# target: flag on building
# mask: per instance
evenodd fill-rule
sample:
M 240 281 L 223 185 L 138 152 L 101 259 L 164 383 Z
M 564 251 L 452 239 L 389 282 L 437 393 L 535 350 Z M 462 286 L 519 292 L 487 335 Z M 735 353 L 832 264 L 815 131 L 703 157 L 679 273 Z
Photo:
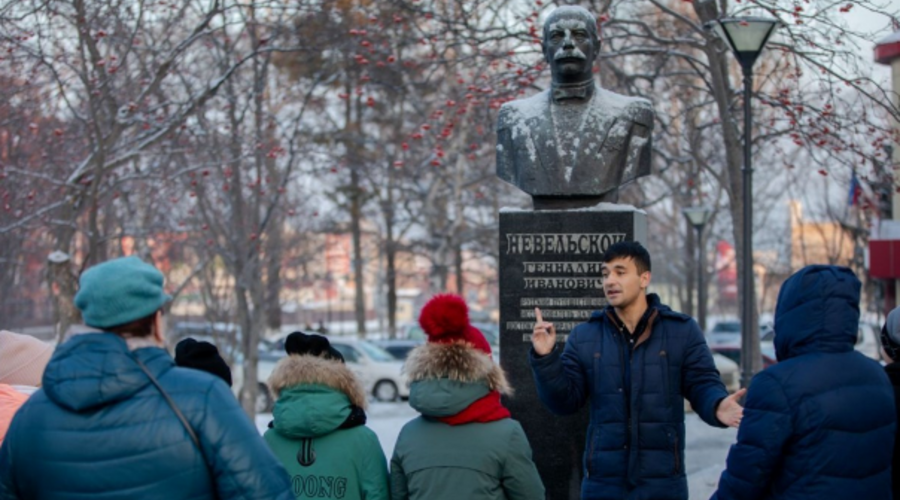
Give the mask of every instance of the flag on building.
M 855 206 L 859 205 L 859 200 L 862 189 L 855 171 L 855 169 L 852 173 L 850 185 L 848 193 L 848 206 Z

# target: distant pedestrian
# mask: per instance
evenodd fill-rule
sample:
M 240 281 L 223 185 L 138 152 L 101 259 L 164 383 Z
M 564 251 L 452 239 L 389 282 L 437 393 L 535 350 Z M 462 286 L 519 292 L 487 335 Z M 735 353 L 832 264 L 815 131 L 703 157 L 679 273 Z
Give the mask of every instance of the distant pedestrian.
M 28 399 L 29 395 L 7 384 L 0 384 L 0 445 L 1 447 L 10 424 L 15 414 L 22 405 Z
M 345 364 L 342 355 L 333 348 L 325 337 L 295 332 L 286 337 L 285 349 L 289 356 L 279 361 L 268 380 L 268 384 L 277 398 L 273 411 L 274 420 L 264 438 L 291 476 L 293 492 L 296 498 L 328 498 L 352 500 L 387 500 L 389 495 L 387 462 L 376 434 L 366 426 L 366 394 L 359 380 Z
M 0 330 L 0 383 L 4 384 L 36 387 L 40 386 L 44 370 L 54 351 L 54 346 L 29 335 L 20 334 L 5 330 Z
M 898 421 L 900 421 L 900 307 L 892 310 L 888 315 L 885 323 L 881 331 L 882 352 L 886 362 L 885 370 L 893 387 Z M 900 431 L 894 441 L 892 468 L 892 484 L 893 498 L 900 499 Z
M 232 385 L 232 375 L 230 367 L 220 355 L 216 346 L 208 342 L 202 341 L 198 341 L 192 338 L 185 338 L 176 345 L 175 352 L 175 364 L 181 367 L 197 369 L 214 375 L 226 382 L 230 388 Z
M 395 500 L 545 500 L 545 490 L 533 461 L 530 445 L 519 423 L 512 419 L 500 400 L 501 394 L 511 394 L 511 389 L 502 370 L 491 358 L 491 349 L 481 332 L 469 323 L 467 306 L 459 296 L 438 294 L 423 307 L 419 320 L 429 342 L 412 351 L 406 361 L 406 371 L 411 382 L 410 405 L 423 415 L 405 424 L 399 435 L 391 462 L 391 498 Z
M 13 417 L 21 406 L 40 385 L 45 367 L 53 353 L 53 346 L 34 337 L 4 330 L 0 330 L 0 446 L 3 441 Z
M 878 363 L 855 351 L 859 322 L 860 282 L 849 268 L 824 265 L 806 266 L 785 281 L 778 296 L 774 324 L 774 343 L 779 363 L 755 375 L 749 387 L 736 443 L 731 449 L 716 492 L 712 498 L 718 500 L 849 500 L 853 499 L 882 500 L 891 498 L 891 464 L 897 419 L 893 393 L 888 378 Z
M 163 292 L 163 274 L 136 257 L 119 258 L 88 268 L 81 276 L 75 302 L 88 326 L 104 332 L 77 334 L 57 348 L 44 373 L 42 389 L 33 394 L 14 417 L 0 452 L 0 499 L 120 499 L 124 498 L 207 499 L 291 499 L 288 475 L 269 450 L 225 384 L 218 377 L 196 370 L 177 367 L 163 346 L 165 335 L 162 308 L 170 297 Z

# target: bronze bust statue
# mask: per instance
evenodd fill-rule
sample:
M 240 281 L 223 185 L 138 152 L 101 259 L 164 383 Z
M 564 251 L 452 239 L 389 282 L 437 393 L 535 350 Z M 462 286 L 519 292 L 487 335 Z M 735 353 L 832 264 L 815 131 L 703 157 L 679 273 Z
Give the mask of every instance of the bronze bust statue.
M 600 46 L 595 17 L 582 7 L 566 6 L 555 9 L 544 23 L 542 48 L 544 57 L 551 69 L 553 87 L 533 96 L 503 104 L 498 117 L 497 175 L 532 196 L 534 209 L 577 208 L 618 201 L 618 187 L 650 173 L 650 154 L 654 112 L 649 100 L 612 93 L 594 82 L 593 65 Z

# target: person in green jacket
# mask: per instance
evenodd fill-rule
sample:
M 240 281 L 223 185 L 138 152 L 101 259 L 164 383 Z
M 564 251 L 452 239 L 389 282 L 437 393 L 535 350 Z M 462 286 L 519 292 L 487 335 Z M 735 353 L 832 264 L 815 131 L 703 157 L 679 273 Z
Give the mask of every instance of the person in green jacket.
M 285 349 L 289 355 L 278 363 L 268 380 L 268 385 L 277 398 L 273 413 L 274 420 L 263 438 L 290 474 L 293 493 L 296 498 L 324 498 L 354 500 L 387 500 L 389 496 L 387 463 L 376 434 L 365 426 L 366 393 L 356 377 L 344 364 L 342 355 L 333 348 L 325 337 L 295 332 L 286 338 Z
M 543 500 L 546 493 L 532 458 L 531 448 L 520 425 L 500 402 L 501 394 L 511 394 L 511 389 L 502 370 L 491 358 L 491 348 L 481 332 L 469 324 L 467 307 L 461 297 L 445 294 L 435 296 L 422 309 L 419 322 L 428 337 L 428 342 L 412 351 L 404 366 L 410 381 L 410 405 L 423 415 L 407 423 L 399 435 L 391 462 L 391 499 L 399 500 Z

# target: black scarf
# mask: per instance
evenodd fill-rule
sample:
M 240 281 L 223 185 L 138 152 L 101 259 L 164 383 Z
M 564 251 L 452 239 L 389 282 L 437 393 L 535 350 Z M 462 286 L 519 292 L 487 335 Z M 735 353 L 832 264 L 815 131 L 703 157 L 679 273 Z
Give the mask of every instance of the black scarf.
M 351 405 L 351 413 L 346 419 L 338 428 L 341 429 L 347 429 L 359 426 L 365 425 L 367 418 L 365 411 L 361 408 L 355 405 Z M 274 420 L 269 422 L 267 427 L 270 429 L 274 428 Z

